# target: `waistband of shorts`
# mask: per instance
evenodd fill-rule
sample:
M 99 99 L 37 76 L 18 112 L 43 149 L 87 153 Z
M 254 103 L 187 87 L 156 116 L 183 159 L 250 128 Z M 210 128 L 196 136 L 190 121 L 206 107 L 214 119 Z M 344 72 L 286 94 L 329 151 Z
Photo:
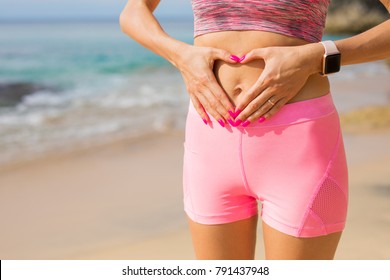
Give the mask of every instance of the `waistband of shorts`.
M 257 122 L 251 124 L 246 128 L 255 127 L 263 127 L 292 124 L 304 122 L 324 117 L 331 114 L 337 112 L 333 100 L 331 93 L 327 93 L 327 94 L 316 98 L 285 104 L 277 113 L 265 121 L 261 123 Z M 189 114 L 194 114 L 198 115 L 196 111 L 191 102 L 190 103 L 189 110 Z

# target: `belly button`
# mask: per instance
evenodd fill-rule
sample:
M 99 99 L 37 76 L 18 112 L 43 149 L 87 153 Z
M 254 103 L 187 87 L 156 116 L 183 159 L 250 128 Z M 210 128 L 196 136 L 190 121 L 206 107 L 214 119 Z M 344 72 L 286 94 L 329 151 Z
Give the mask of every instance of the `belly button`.
M 236 86 L 233 90 L 233 94 L 234 96 L 238 96 L 242 91 L 242 88 L 240 86 Z

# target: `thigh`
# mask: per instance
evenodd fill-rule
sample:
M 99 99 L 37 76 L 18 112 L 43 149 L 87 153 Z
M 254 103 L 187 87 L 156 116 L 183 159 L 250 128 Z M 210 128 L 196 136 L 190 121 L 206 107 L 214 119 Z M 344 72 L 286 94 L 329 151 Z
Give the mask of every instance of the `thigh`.
M 213 225 L 208 225 L 200 224 L 188 219 L 196 256 L 197 259 L 210 260 L 218 260 L 241 259 L 245 260 L 254 259 L 256 241 L 257 215 L 250 218 L 230 223 Z
M 285 234 L 263 223 L 263 229 L 265 253 L 266 259 L 271 260 L 329 260 L 333 259 L 342 233 L 338 232 L 327 235 L 317 237 L 305 238 L 300 238 Z

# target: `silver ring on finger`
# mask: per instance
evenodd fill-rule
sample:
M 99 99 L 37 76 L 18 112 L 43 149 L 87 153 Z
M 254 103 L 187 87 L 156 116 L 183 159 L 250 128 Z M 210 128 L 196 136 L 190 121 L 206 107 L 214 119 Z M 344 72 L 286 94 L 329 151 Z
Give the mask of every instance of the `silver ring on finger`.
M 269 99 L 267 101 L 267 102 L 271 104 L 273 106 L 276 104 Z

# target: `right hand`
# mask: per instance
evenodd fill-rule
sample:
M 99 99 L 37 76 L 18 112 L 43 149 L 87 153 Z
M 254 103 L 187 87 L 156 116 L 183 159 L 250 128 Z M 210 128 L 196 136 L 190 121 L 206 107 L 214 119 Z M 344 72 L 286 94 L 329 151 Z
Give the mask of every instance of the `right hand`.
M 217 121 L 222 125 L 221 121 L 225 124 L 228 119 L 231 118 L 229 111 L 234 112 L 234 108 L 227 95 L 218 83 L 213 71 L 214 62 L 217 60 L 221 60 L 230 63 L 237 63 L 230 58 L 230 54 L 223 50 L 209 47 L 188 46 L 180 51 L 180 62 L 176 64 L 183 77 L 188 92 L 195 108 L 198 113 L 205 122 L 210 123 L 210 118 L 208 113 Z

